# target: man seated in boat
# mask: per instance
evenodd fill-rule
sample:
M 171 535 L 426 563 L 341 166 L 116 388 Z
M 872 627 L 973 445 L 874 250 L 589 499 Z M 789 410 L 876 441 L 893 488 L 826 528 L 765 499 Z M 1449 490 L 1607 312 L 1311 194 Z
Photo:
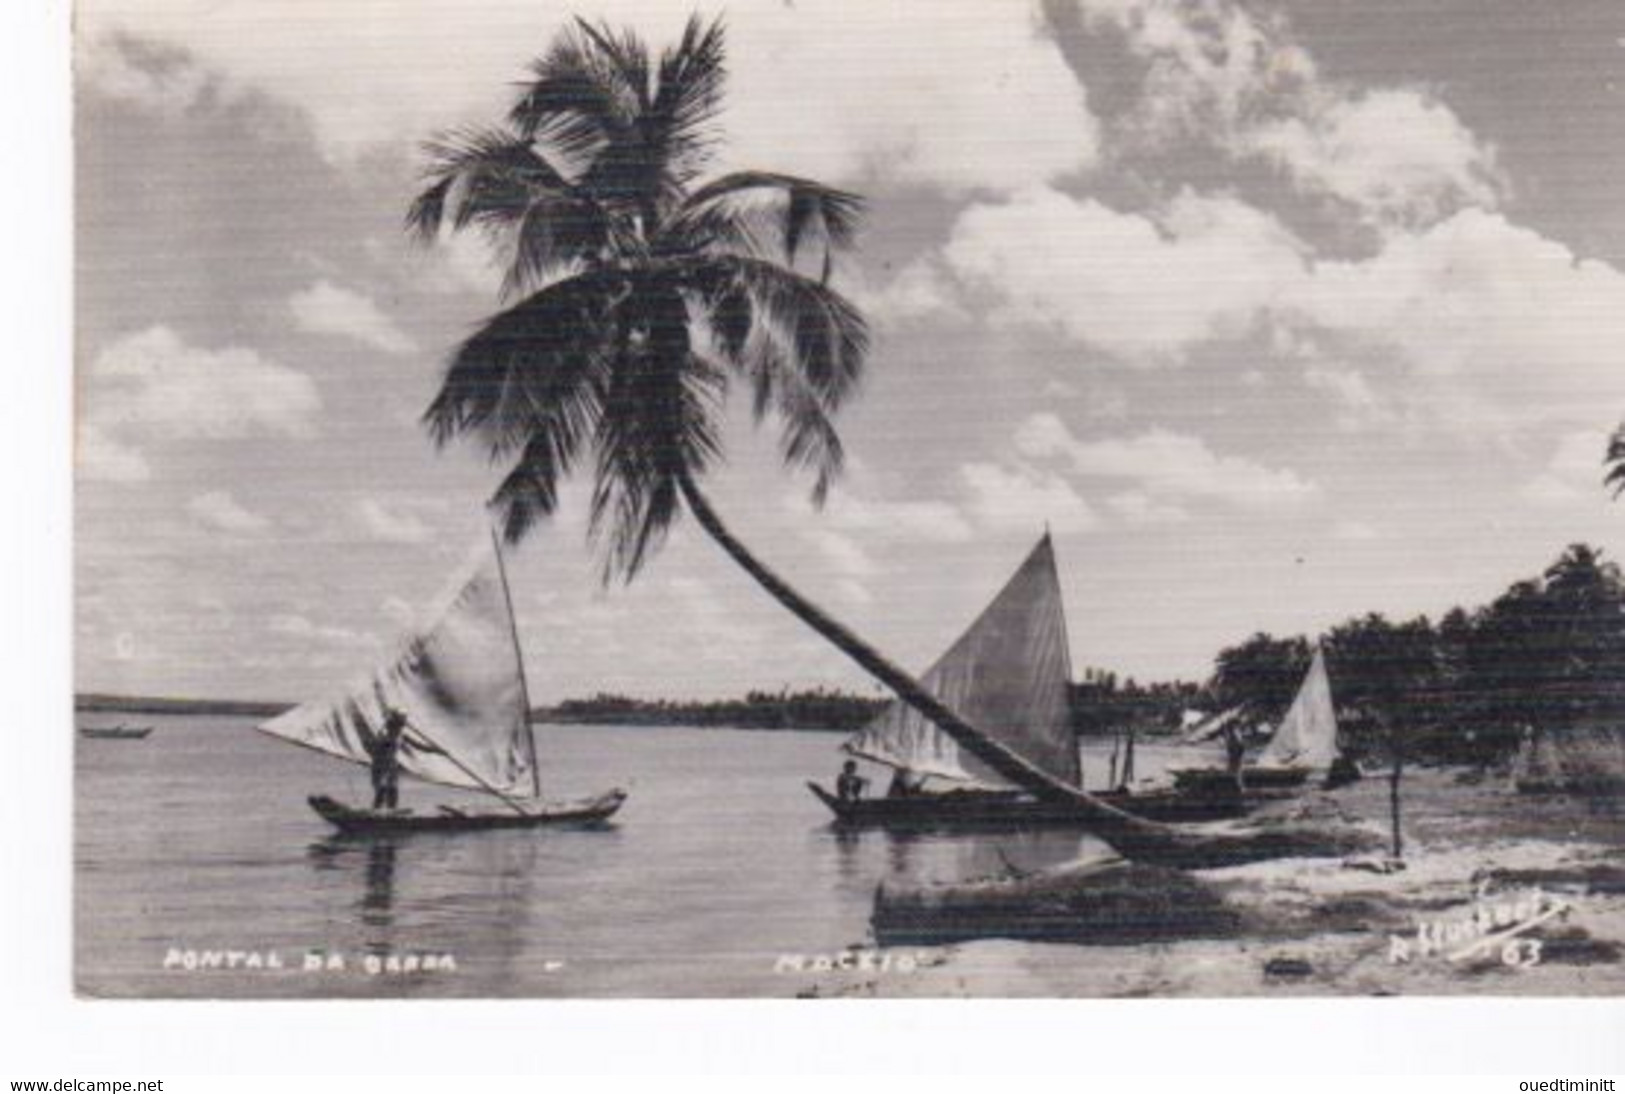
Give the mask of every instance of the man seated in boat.
M 887 792 L 887 798 L 905 798 L 914 797 L 924 793 L 925 776 L 900 768 L 896 768 Z
M 836 781 L 837 798 L 842 801 L 856 801 L 861 798 L 869 780 L 858 774 L 856 762 L 848 759 L 844 764 L 841 772 Z

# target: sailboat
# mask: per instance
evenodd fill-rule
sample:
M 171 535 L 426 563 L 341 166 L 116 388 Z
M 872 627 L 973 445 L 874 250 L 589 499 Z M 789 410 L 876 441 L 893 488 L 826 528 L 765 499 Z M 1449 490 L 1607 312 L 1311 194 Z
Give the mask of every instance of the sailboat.
M 1070 692 L 1071 657 L 1054 549 L 1047 531 L 1001 590 L 964 633 L 920 680 L 943 704 L 1059 782 L 1082 790 L 1081 764 L 1071 719 Z M 1067 802 L 1040 801 L 1004 780 L 959 747 L 933 723 L 907 704 L 896 700 L 842 746 L 847 753 L 890 767 L 899 773 L 894 793 L 846 800 L 813 781 L 807 785 L 843 825 L 928 826 L 1083 824 L 1092 819 Z M 1145 819 L 1192 820 L 1234 815 L 1234 796 L 1203 799 L 1171 792 L 1132 793 L 1119 788 L 1094 797 Z
M 370 763 L 369 745 L 381 736 L 388 711 L 400 711 L 408 721 L 398 752 L 400 771 L 425 782 L 483 792 L 500 802 L 502 809 L 471 811 L 445 806 L 432 813 L 351 807 L 324 795 L 307 799 L 315 812 L 342 832 L 356 834 L 466 831 L 604 822 L 618 810 L 627 796 L 620 788 L 576 802 L 543 803 L 538 759 L 520 645 L 500 545 L 493 531 L 448 586 L 425 625 L 404 635 L 398 653 L 336 698 L 303 704 L 256 727 L 265 734 L 364 766 Z
M 1327 778 L 1340 771 L 1345 778 L 1352 765 L 1342 760 L 1338 742 L 1338 730 L 1329 677 L 1322 649 L 1318 646 L 1293 702 L 1255 761 L 1242 766 L 1242 785 L 1248 795 L 1296 790 L 1316 775 Z M 1235 776 L 1225 768 L 1206 766 L 1172 769 L 1176 787 L 1188 791 L 1200 791 L 1220 785 L 1234 785 Z M 1215 719 L 1204 737 L 1216 736 L 1236 714 L 1228 711 L 1222 723 Z
M 80 736 L 89 739 L 126 740 L 143 740 L 153 732 L 153 727 L 149 726 L 136 727 L 120 724 L 109 727 L 83 727 L 79 730 Z

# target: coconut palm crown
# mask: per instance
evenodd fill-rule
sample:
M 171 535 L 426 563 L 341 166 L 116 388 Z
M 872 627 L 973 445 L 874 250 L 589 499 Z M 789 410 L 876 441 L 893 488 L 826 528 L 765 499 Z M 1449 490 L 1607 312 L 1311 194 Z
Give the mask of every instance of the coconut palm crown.
M 1247 840 L 1187 836 L 1129 815 L 1048 774 L 950 709 L 913 677 L 790 586 L 735 538 L 706 499 L 698 480 L 722 458 L 721 406 L 733 383 L 747 385 L 758 420 L 775 417 L 786 463 L 811 470 L 816 503 L 842 468 L 842 447 L 831 420 L 860 378 L 868 342 L 863 318 L 828 282 L 836 254 L 851 245 L 863 205 L 857 196 L 802 178 L 752 170 L 699 181 L 712 152 L 725 72 L 722 24 L 691 19 L 677 44 L 654 61 L 635 35 L 577 20 L 534 65 L 503 126 L 448 132 L 429 144 L 428 184 L 408 211 L 408 229 L 429 242 L 445 228 L 482 230 L 507 256 L 502 309 L 456 349 L 424 420 L 438 444 L 466 435 L 483 442 L 493 463 L 512 464 L 491 499 L 511 542 L 556 508 L 560 483 L 585 459 L 592 459 L 591 536 L 606 543 L 604 578 L 632 579 L 685 507 L 707 534 L 769 594 L 1004 778 L 1095 818 L 1091 830 L 1127 856 L 1178 864 L 1231 860 Z
M 503 309 L 457 348 L 424 421 L 438 444 L 469 434 L 484 444 L 493 463 L 511 465 L 492 498 L 506 538 L 515 542 L 555 508 L 561 481 L 586 460 L 592 460 L 591 536 L 606 544 L 604 579 L 633 577 L 723 453 L 720 419 L 723 400 L 735 382 L 748 386 L 757 420 L 773 417 L 786 463 L 812 471 L 815 503 L 842 469 L 842 446 L 831 419 L 860 379 L 869 337 L 862 316 L 829 283 L 834 256 L 851 245 L 863 209 L 860 197 L 804 178 L 750 170 L 701 181 L 715 148 L 725 74 L 723 24 L 691 18 L 677 43 L 655 59 L 636 35 L 578 20 L 535 62 L 503 125 L 446 132 L 428 144 L 427 185 L 409 208 L 408 228 L 428 242 L 447 228 L 481 230 L 504 254 Z

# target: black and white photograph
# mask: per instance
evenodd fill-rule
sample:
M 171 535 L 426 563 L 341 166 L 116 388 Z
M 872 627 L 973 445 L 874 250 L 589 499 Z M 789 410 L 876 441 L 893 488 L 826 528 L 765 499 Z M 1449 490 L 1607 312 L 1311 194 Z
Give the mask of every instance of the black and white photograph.
M 73 29 L 72 725 L 17 727 L 71 736 L 71 993 L 90 1000 L 1620 997 L 1625 981 L 1625 8 L 1613 0 L 731 0 L 332 0 L 78 0 Z

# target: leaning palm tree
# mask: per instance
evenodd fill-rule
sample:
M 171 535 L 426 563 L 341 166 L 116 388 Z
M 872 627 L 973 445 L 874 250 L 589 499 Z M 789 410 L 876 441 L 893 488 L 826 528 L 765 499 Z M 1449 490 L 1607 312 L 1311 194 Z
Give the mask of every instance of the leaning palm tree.
M 424 420 L 439 445 L 470 434 L 508 471 L 491 498 L 507 540 L 516 541 L 555 509 L 562 479 L 591 461 L 590 537 L 603 548 L 605 581 L 633 579 L 684 511 L 774 598 L 1001 775 L 1042 794 L 1097 811 L 1103 822 L 1155 841 L 1161 831 L 1062 784 L 957 716 L 912 677 L 770 571 L 729 530 L 701 490 L 701 481 L 724 457 L 720 407 L 736 384 L 748 390 L 758 422 L 774 421 L 786 463 L 812 472 L 815 504 L 841 471 L 843 450 L 832 419 L 860 381 L 869 337 L 861 314 L 831 284 L 836 256 L 851 245 L 863 209 L 860 197 L 804 178 L 747 170 L 701 181 L 714 146 L 725 75 L 723 23 L 690 20 L 678 43 L 655 59 L 636 35 L 577 20 L 533 66 L 503 125 L 446 133 L 428 144 L 427 185 L 408 210 L 408 229 L 430 242 L 446 228 L 482 230 L 507 256 L 502 309 L 456 349 Z

